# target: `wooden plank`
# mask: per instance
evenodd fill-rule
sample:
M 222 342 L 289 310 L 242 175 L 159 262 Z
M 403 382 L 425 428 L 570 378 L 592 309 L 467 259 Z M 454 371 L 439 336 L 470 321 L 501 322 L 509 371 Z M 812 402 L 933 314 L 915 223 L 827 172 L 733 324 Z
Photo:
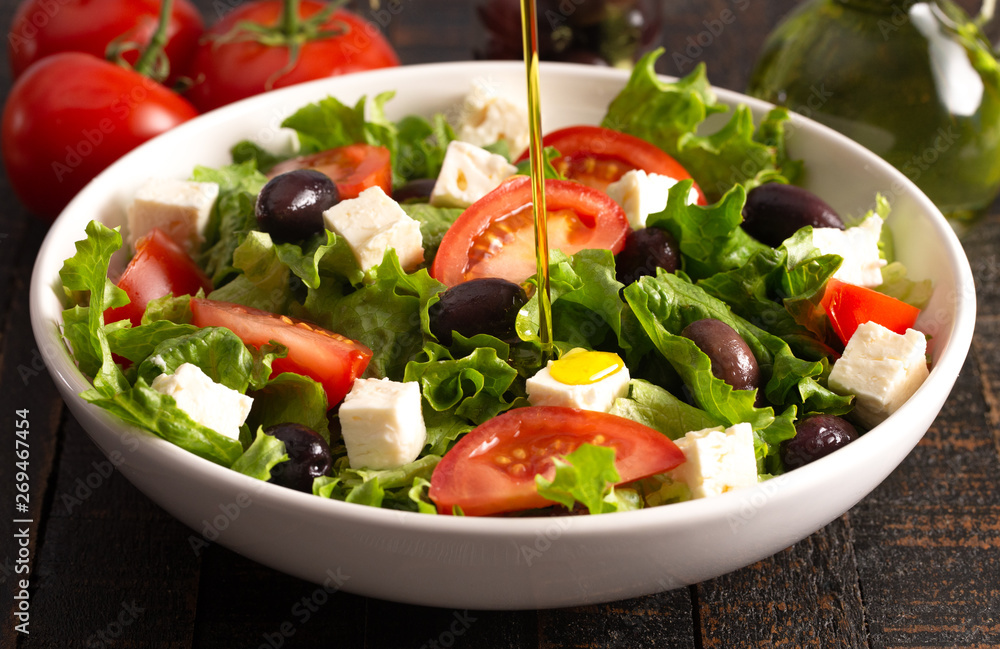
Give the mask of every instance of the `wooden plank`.
M 594 648 L 603 647 L 667 647 L 679 649 L 692 649 L 697 646 L 694 639 L 694 616 L 692 608 L 692 591 L 687 588 L 680 588 L 645 597 L 599 605 L 540 611 L 538 615 L 538 648 L 544 649 Z
M 13 208 L 3 214 L 4 222 L 9 225 L 11 215 L 23 219 L 23 226 L 11 232 L 12 236 L 0 239 L 0 248 L 3 267 L 0 285 L 7 308 L 2 310 L 3 335 L 0 347 L 0 391 L 3 408 L 0 418 L 4 425 L 3 452 L 6 466 L 1 470 L 0 493 L 4 514 L 0 519 L 0 580 L 0 607 L 7 622 L 0 627 L 0 646 L 13 646 L 17 636 L 16 624 L 28 621 L 27 632 L 36 629 L 43 619 L 35 608 L 34 597 L 37 587 L 37 558 L 44 527 L 45 503 L 57 454 L 59 425 L 63 410 L 62 402 L 43 364 L 43 357 L 35 343 L 30 327 L 28 314 L 27 285 L 34 256 L 45 232 L 45 226 Z M 16 488 L 15 477 L 19 470 L 17 453 L 27 450 L 28 498 Z M 28 436 L 22 440 L 14 435 L 21 417 L 15 414 L 19 410 L 27 410 Z M 25 531 L 28 546 L 22 549 L 18 536 Z M 17 511 L 16 506 L 27 504 L 27 511 Z M 15 620 L 14 611 L 28 615 Z M 29 446 L 16 447 L 16 441 L 26 442 Z M 29 597 L 24 599 L 25 584 Z
M 20 647 L 85 647 L 103 646 L 157 648 L 188 647 L 197 604 L 198 562 L 187 541 L 190 531 L 156 506 L 125 480 L 89 439 L 76 421 L 69 417 L 48 514 L 45 521 L 44 542 L 38 550 L 32 607 L 39 625 L 31 635 L 22 639 Z
M 372 599 L 368 601 L 369 622 L 366 636 L 366 646 L 384 649 L 425 649 L 451 647 L 455 649 L 514 649 L 537 646 L 537 619 L 534 611 L 515 612 L 462 610 L 413 606 Z M 387 620 L 399 621 L 391 624 Z
M 970 359 L 938 420 L 907 460 L 868 498 L 851 512 L 859 570 L 861 575 L 871 647 L 925 646 L 958 647 L 1000 646 L 1000 523 L 1000 489 L 997 482 L 1000 464 L 986 420 L 984 400 L 978 389 L 980 377 L 975 359 Z
M 342 592 L 336 592 L 333 584 L 328 588 L 288 576 L 256 563 L 217 545 L 204 549 L 200 583 L 197 589 L 198 615 L 194 627 L 193 648 L 244 647 L 248 649 L 288 647 L 363 646 L 366 618 L 366 602 L 364 598 Z
M 864 612 L 848 520 L 844 517 L 786 550 L 756 564 L 697 586 L 702 648 L 772 647 L 865 648 Z

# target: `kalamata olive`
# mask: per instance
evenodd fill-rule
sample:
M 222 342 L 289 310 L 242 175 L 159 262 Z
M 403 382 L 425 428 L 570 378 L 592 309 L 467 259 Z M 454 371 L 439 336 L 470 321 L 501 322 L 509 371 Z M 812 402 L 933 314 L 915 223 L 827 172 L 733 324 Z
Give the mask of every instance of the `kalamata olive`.
M 841 417 L 826 414 L 813 416 L 800 421 L 796 426 L 796 436 L 782 444 L 781 456 L 787 470 L 791 470 L 805 465 L 823 457 L 857 439 L 858 434 L 854 426 Z
M 768 183 L 754 188 L 748 193 L 746 203 L 743 209 L 743 229 L 755 239 L 775 248 L 803 226 L 844 228 L 844 224 L 840 217 L 827 203 L 811 192 L 796 186 L 777 183 Z
M 409 200 L 418 201 L 428 201 L 437 179 L 429 178 L 411 180 L 399 188 L 393 190 L 393 199 L 401 203 Z
M 327 175 L 312 169 L 297 169 L 273 177 L 263 188 L 257 198 L 255 212 L 260 229 L 269 233 L 276 241 L 297 241 L 324 230 L 323 212 L 338 203 L 340 198 L 336 185 Z
M 679 266 L 679 249 L 676 239 L 667 231 L 653 226 L 629 232 L 622 250 L 616 256 L 616 277 L 620 283 L 627 285 L 646 275 L 656 275 L 656 268 L 662 268 L 669 272 L 674 272 Z
M 295 423 L 283 423 L 268 427 L 263 432 L 279 439 L 284 442 L 289 459 L 272 467 L 269 482 L 304 492 L 311 492 L 314 478 L 328 474 L 332 465 L 332 455 L 328 444 L 318 433 L 303 425 Z
M 453 330 L 468 338 L 480 332 L 505 340 L 513 339 L 516 315 L 527 301 L 527 295 L 519 285 L 500 278 L 476 278 L 451 287 L 441 293 L 439 301 L 432 305 L 429 310 L 431 332 L 445 345 L 451 344 Z
M 755 390 L 760 384 L 760 372 L 756 359 L 744 339 L 731 327 L 720 320 L 708 318 L 692 322 L 681 332 L 681 336 L 691 339 L 710 359 L 713 374 L 737 390 Z

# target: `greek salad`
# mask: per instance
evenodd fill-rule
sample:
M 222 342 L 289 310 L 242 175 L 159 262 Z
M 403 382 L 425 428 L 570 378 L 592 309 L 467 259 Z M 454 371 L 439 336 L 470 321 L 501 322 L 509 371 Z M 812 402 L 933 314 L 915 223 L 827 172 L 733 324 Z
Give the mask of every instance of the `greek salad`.
M 383 111 L 391 91 L 348 106 L 331 97 L 303 107 L 283 122 L 297 135 L 298 151 L 276 154 L 248 141 L 233 146 L 230 166 L 195 168 L 189 179 L 153 178 L 129 202 L 124 232 L 92 221 L 60 273 L 66 304 L 61 331 L 79 367 L 93 382 L 82 398 L 209 461 L 257 478 L 324 497 L 389 508 L 451 515 L 526 515 L 629 510 L 718 495 L 806 465 L 856 439 L 908 400 L 927 375 L 926 337 L 912 327 L 931 294 L 929 282 L 913 282 L 893 256 L 887 201 L 875 196 L 869 214 L 842 217 L 818 197 L 794 185 L 802 166 L 784 151 L 788 112 L 776 107 L 757 125 L 747 107 L 736 107 L 724 127 L 707 136 L 697 129 L 708 116 L 730 110 L 716 101 L 702 67 L 674 83 L 655 76 L 656 51 L 642 59 L 600 123 L 549 132 L 544 140 L 554 354 L 543 356 L 524 114 L 511 100 L 473 88 L 457 122 L 440 115 L 389 120 Z M 111 255 L 124 246 L 131 259 L 119 274 Z

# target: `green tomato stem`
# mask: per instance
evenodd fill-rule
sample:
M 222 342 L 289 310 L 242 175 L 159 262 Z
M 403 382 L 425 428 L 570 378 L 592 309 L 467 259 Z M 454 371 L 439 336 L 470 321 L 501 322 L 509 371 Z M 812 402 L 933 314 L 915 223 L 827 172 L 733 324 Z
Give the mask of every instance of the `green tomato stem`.
M 173 0 L 162 0 L 157 27 L 149 43 L 143 51 L 133 68 L 139 74 L 152 77 L 157 60 L 161 55 L 167 42 L 167 30 L 172 11 Z
M 284 36 L 291 40 L 298 35 L 299 29 L 299 0 L 283 0 L 283 10 L 279 29 Z

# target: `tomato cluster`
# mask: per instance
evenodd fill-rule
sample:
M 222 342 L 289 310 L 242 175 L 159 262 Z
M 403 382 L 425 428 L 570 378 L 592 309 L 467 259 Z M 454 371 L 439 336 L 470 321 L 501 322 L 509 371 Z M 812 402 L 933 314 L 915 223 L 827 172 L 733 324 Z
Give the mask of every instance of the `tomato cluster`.
M 76 193 L 109 164 L 143 142 L 207 110 L 275 88 L 324 77 L 400 64 L 395 52 L 376 27 L 360 17 L 317 0 L 254 0 L 239 5 L 206 31 L 202 17 L 189 0 L 24 0 L 17 9 L 8 38 L 9 58 L 15 81 L 4 107 L 2 123 L 3 157 L 14 191 L 32 214 L 52 221 Z

